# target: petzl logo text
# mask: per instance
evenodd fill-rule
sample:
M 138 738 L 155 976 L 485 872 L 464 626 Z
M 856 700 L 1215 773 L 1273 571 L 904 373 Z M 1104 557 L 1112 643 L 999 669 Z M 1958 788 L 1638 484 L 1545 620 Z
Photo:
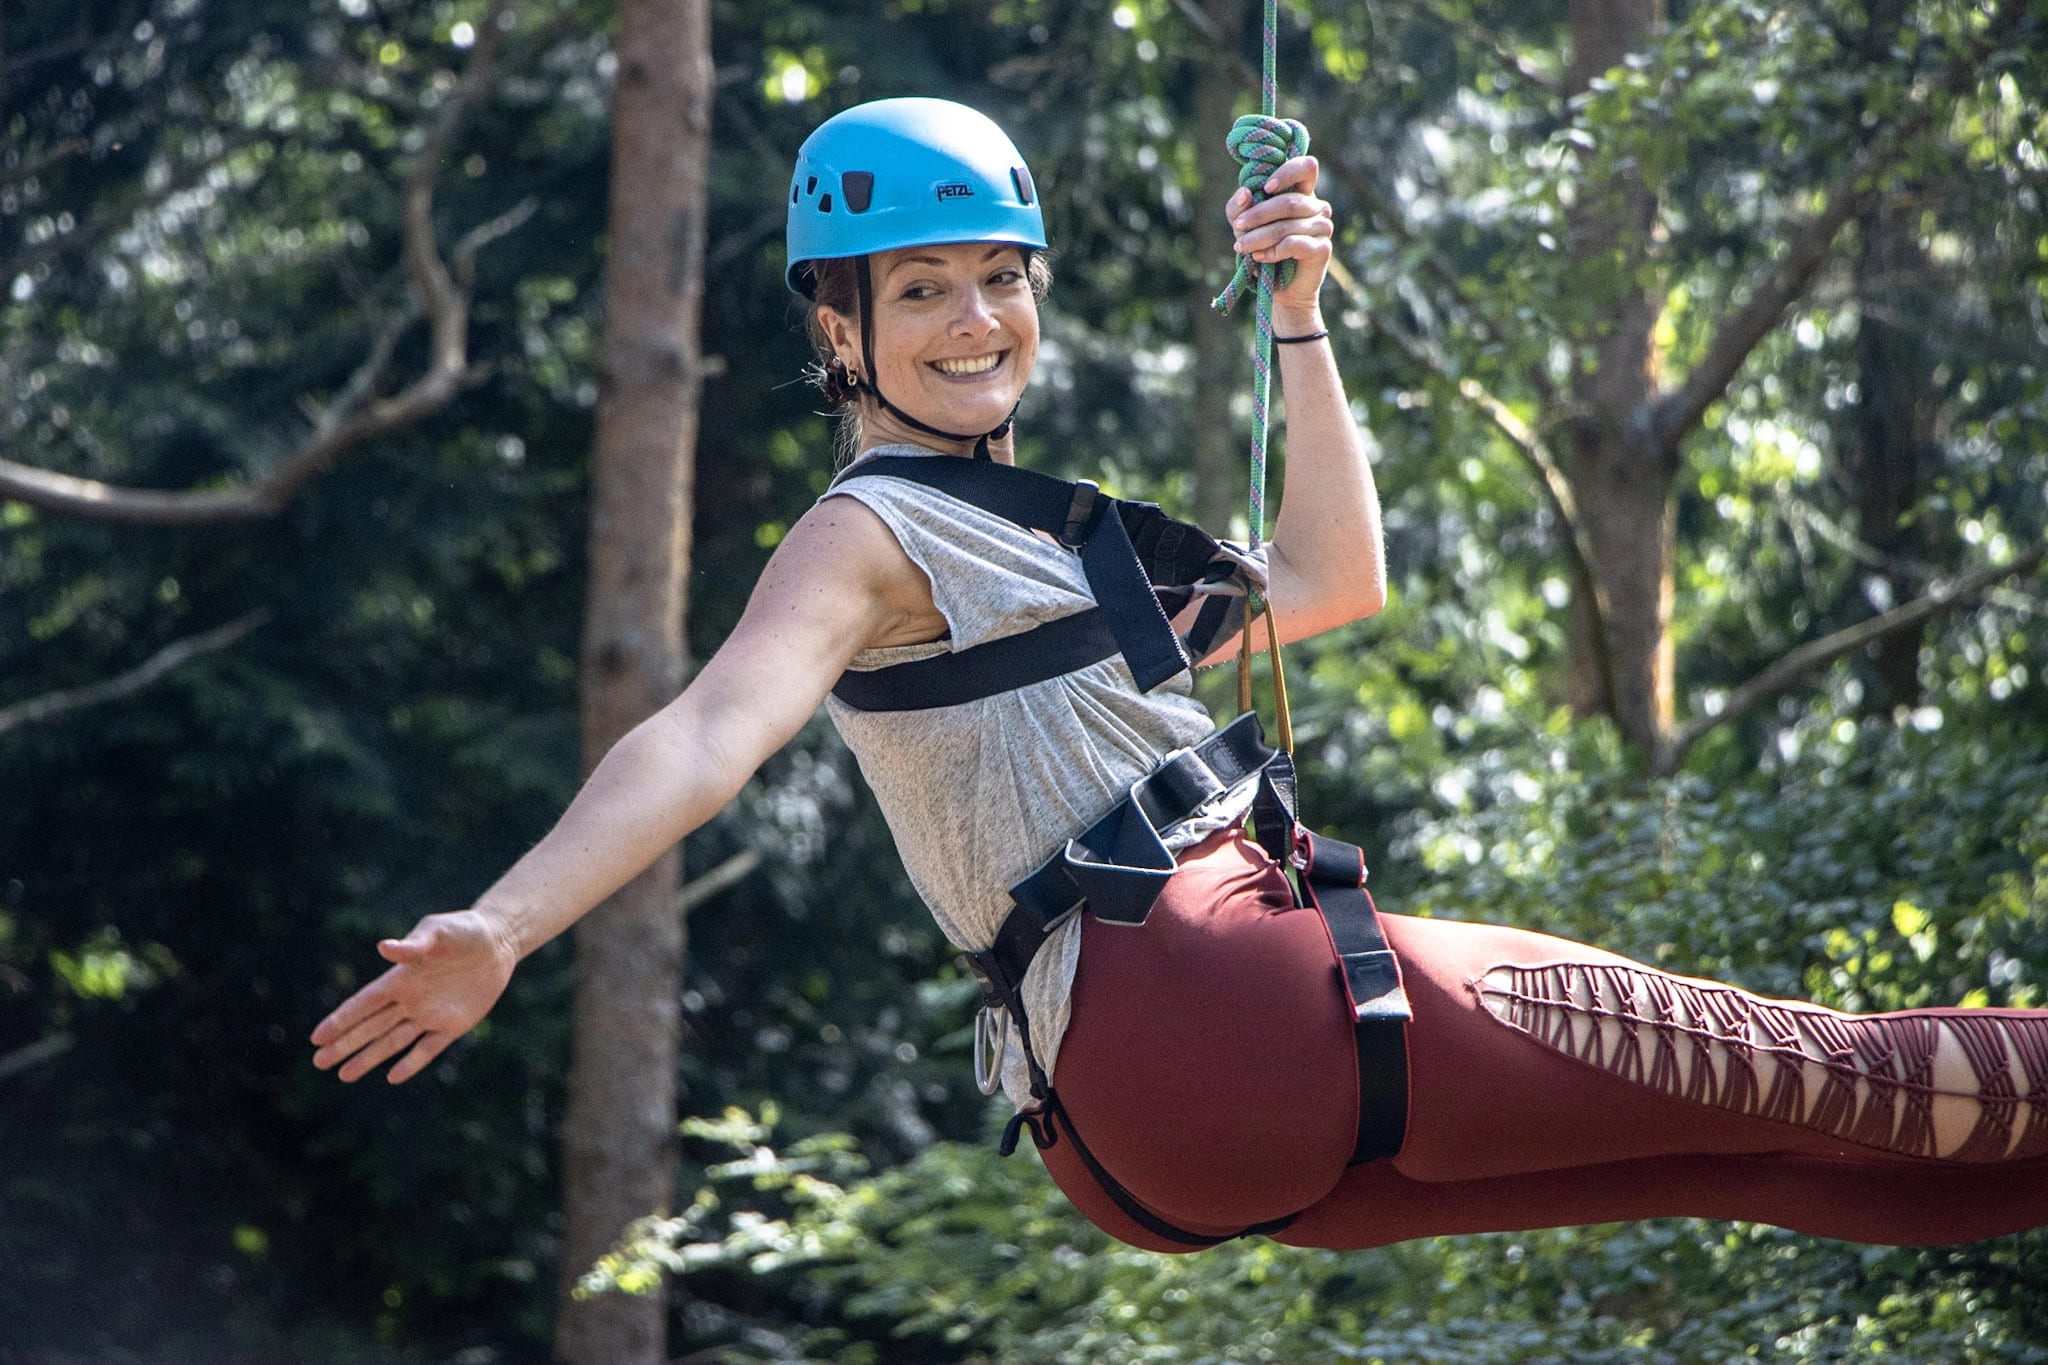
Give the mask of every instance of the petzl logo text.
M 955 182 L 938 184 L 935 188 L 937 197 L 941 200 L 952 198 L 971 197 L 975 194 L 971 184 Z

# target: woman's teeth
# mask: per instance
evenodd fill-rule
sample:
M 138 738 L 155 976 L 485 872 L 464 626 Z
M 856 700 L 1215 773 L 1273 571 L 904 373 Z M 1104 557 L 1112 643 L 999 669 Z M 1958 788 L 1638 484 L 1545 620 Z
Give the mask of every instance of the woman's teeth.
M 933 366 L 945 374 L 953 376 L 966 376 L 984 373 L 994 369 L 1001 361 L 1004 353 L 1000 352 L 974 359 L 960 360 L 944 360 L 933 362 Z

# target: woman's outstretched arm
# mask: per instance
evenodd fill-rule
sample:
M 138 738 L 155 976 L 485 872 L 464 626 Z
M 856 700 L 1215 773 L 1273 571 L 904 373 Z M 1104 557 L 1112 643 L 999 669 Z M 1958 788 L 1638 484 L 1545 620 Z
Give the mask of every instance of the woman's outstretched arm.
M 575 922 L 729 802 L 753 772 L 803 725 L 856 652 L 930 611 L 928 587 L 877 516 L 850 498 L 833 498 L 812 509 L 794 526 L 767 566 L 734 633 L 675 700 L 614 744 L 551 831 L 468 910 L 426 916 L 405 938 L 380 942 L 377 951 L 394 965 L 338 1007 L 314 1029 L 315 1064 L 351 1082 L 396 1056 L 389 1080 L 407 1080 L 483 1017 L 501 994 L 519 960 Z

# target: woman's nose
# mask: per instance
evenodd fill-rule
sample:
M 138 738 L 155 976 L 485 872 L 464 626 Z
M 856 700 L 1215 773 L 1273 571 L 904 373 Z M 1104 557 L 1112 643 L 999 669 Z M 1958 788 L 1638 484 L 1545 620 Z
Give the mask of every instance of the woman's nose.
M 952 330 L 959 334 L 970 336 L 984 335 L 994 330 L 997 324 L 994 307 L 983 291 L 977 287 L 963 291 L 961 305 L 953 320 Z

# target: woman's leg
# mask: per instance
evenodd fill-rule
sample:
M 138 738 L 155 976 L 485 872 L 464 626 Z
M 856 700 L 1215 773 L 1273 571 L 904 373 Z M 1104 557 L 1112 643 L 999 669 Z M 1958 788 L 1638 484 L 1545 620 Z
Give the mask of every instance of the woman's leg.
M 1353 1250 L 1435 1235 L 1513 1231 L 1658 1217 L 1687 1216 L 1762 1222 L 1817 1236 L 1875 1244 L 1939 1245 L 2009 1234 L 2048 1224 L 2048 1159 L 1994 1165 L 1903 1161 L 1859 1161 L 1790 1155 L 1673 1156 L 1469 1180 L 1419 1181 L 1383 1161 L 1352 1168 L 1332 1193 L 1274 1237 L 1287 1245 Z
M 2048 1223 L 2048 1011 L 1927 1011 L 1857 1018 L 1667 974 L 1595 948 L 1510 928 L 1382 915 L 1415 1012 L 1409 1028 L 1410 1120 L 1404 1151 L 1391 1161 L 1344 1169 L 1356 1122 L 1356 1070 L 1344 993 L 1318 915 L 1291 906 L 1284 881 L 1254 844 L 1224 835 L 1192 852 L 1142 928 L 1087 923 L 1071 1021 L 1053 1080 L 1094 1156 L 1154 1213 L 1192 1232 L 1224 1233 L 1298 1209 L 1307 1210 L 1279 1239 L 1310 1246 L 1371 1246 L 1413 1237 L 1679 1215 L 1753 1219 L 1829 1236 L 1913 1244 L 1968 1240 Z M 1080 1211 L 1117 1238 L 1159 1250 L 1185 1250 L 1137 1228 L 1101 1191 L 1063 1137 L 1041 1156 Z
M 1857 1163 L 1919 1157 L 1912 1167 L 2030 1161 L 2048 1155 L 2048 1011 L 1935 1010 L 1857 1017 L 1794 1002 L 1770 1001 L 1718 984 L 1663 973 L 1598 949 L 1516 929 L 1387 915 L 1382 917 L 1416 1013 L 1410 1026 L 1411 1112 L 1407 1141 L 1393 1165 L 1405 1176 L 1425 1181 L 1463 1181 L 1672 1155 L 1792 1153 Z
M 1381 920 L 1401 962 L 1415 1017 L 1410 1026 L 1411 1110 L 1407 1142 L 1398 1158 L 1350 1169 L 1336 1189 L 1276 1236 L 1288 1244 L 1353 1249 L 1427 1236 L 1679 1216 L 1756 1220 L 1816 1235 L 1876 1243 L 1934 1246 L 2048 1226 L 2048 1012 L 1935 1010 L 1855 1018 L 1796 1003 L 1767 1001 L 1714 983 L 1671 976 L 1597 949 L 1521 930 L 1387 915 Z

